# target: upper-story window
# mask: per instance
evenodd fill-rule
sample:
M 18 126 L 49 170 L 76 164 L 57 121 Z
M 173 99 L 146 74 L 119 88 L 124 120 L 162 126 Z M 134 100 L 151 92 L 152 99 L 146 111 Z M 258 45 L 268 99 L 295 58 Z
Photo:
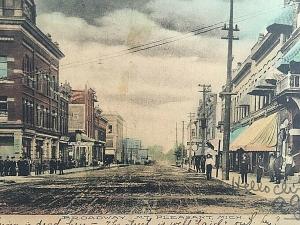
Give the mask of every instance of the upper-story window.
M 33 87 L 34 87 L 34 79 L 33 64 L 33 60 L 27 55 L 25 55 L 23 59 L 22 66 L 23 73 L 25 74 L 25 82 L 28 86 Z
M 113 131 L 113 127 L 110 123 L 108 126 L 108 133 L 112 133 Z
M 7 57 L 0 56 L 0 79 L 6 78 L 8 74 L 8 68 L 7 61 Z
M 8 109 L 7 96 L 0 96 L 0 115 L 3 114 L 7 114 Z

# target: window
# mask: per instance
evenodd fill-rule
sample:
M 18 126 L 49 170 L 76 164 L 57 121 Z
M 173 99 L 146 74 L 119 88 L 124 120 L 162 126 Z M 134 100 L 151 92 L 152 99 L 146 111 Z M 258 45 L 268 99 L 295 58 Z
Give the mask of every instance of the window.
M 112 129 L 113 129 L 112 125 L 108 125 L 108 133 L 112 133 L 113 132 Z
M 6 78 L 8 73 L 7 58 L 8 57 L 1 57 L 0 55 L 0 79 L 2 78 Z
M 8 109 L 7 98 L 6 96 L 0 96 L 0 114 L 7 114 Z

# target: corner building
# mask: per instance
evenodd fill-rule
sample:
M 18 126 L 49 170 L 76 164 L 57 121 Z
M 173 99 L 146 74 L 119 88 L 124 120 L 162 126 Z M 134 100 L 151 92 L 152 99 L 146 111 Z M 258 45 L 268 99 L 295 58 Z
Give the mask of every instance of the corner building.
M 52 41 L 50 36 L 43 33 L 36 25 L 36 8 L 34 0 L 0 0 L 0 153 L 1 157 L 14 156 L 18 158 L 21 156 L 44 163 L 51 158 L 58 158 L 63 152 L 68 140 L 67 136 L 68 128 L 68 104 L 71 87 L 67 84 L 59 86 L 59 60 L 65 56 L 60 50 L 57 43 Z
M 242 152 L 246 152 L 250 154 L 251 170 L 255 171 L 258 155 L 262 155 L 267 169 L 270 154 L 280 155 L 284 158 L 290 153 L 294 156 L 296 172 L 300 170 L 300 86 L 300 2 L 295 0 L 287 3 L 280 13 L 266 29 L 266 34 L 260 34 L 257 42 L 253 47 L 249 56 L 245 59 L 243 63 L 239 63 L 234 73 L 232 83 L 235 95 L 232 99 L 231 128 L 232 127 L 230 148 L 231 152 L 231 165 L 233 170 L 238 170 Z

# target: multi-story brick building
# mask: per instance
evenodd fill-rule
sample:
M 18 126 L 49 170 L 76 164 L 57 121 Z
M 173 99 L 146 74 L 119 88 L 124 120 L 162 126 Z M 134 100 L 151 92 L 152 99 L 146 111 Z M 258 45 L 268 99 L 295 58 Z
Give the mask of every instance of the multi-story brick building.
M 95 110 L 95 120 L 94 118 L 95 124 L 94 122 L 95 129 L 94 127 L 95 135 L 95 141 L 93 153 L 93 159 L 102 162 L 104 161 L 105 152 L 106 136 L 106 132 L 108 121 L 102 114 L 102 110 L 98 107 L 96 107 Z
M 122 117 L 116 113 L 111 113 L 107 114 L 104 114 L 104 116 L 108 121 L 108 123 L 106 133 L 106 144 L 105 155 L 108 160 L 113 160 L 116 162 L 122 162 L 124 161 L 123 142 L 123 123 L 124 121 Z
M 50 35 L 45 35 L 36 25 L 36 8 L 33 0 L 2 0 L 0 6 L 0 114 L 0 155 L 5 156 L 25 156 L 34 160 L 42 161 L 48 160 L 52 157 L 59 157 L 59 149 L 60 142 L 64 142 L 67 129 L 68 100 L 69 95 L 67 86 L 59 88 L 59 60 L 65 56 L 60 50 L 57 43 L 53 42 Z
M 95 134 L 95 102 L 97 102 L 97 99 L 95 91 L 86 85 L 84 90 L 73 90 L 71 100 L 69 106 L 69 125 L 70 145 L 72 148 L 70 149 L 69 156 L 74 160 L 81 166 L 86 165 L 91 165 L 93 158 L 93 150 L 96 139 Z

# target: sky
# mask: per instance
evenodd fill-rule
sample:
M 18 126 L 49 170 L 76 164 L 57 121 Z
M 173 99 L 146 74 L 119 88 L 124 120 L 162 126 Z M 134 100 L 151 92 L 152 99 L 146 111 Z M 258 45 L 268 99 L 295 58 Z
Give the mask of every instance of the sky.
M 213 92 L 219 92 L 226 79 L 227 41 L 220 39 L 227 34 L 220 29 L 197 35 L 185 35 L 190 31 L 197 28 L 211 25 L 229 20 L 229 0 L 55 0 L 36 0 L 37 8 L 37 24 L 41 30 L 52 35 L 52 39 L 60 44 L 60 49 L 65 53 L 65 57 L 60 63 L 60 81 L 68 80 L 74 89 L 84 88 L 85 83 L 96 90 L 100 107 L 106 112 L 117 112 L 125 119 L 124 136 L 142 139 L 144 146 L 159 144 L 167 151 L 172 148 L 175 142 L 175 125 L 178 121 L 178 137 L 181 137 L 181 121 L 188 121 L 188 112 L 195 112 L 200 96 L 198 84 L 211 84 Z M 265 28 L 282 10 L 284 0 L 234 0 L 234 17 L 241 31 L 236 34 L 241 40 L 235 41 L 233 52 L 234 56 L 233 67 L 248 56 L 251 48 L 257 40 L 259 33 L 265 33 Z M 120 56 L 124 49 L 171 37 L 181 40 L 158 47 L 135 53 Z M 117 57 L 109 57 L 117 54 Z

